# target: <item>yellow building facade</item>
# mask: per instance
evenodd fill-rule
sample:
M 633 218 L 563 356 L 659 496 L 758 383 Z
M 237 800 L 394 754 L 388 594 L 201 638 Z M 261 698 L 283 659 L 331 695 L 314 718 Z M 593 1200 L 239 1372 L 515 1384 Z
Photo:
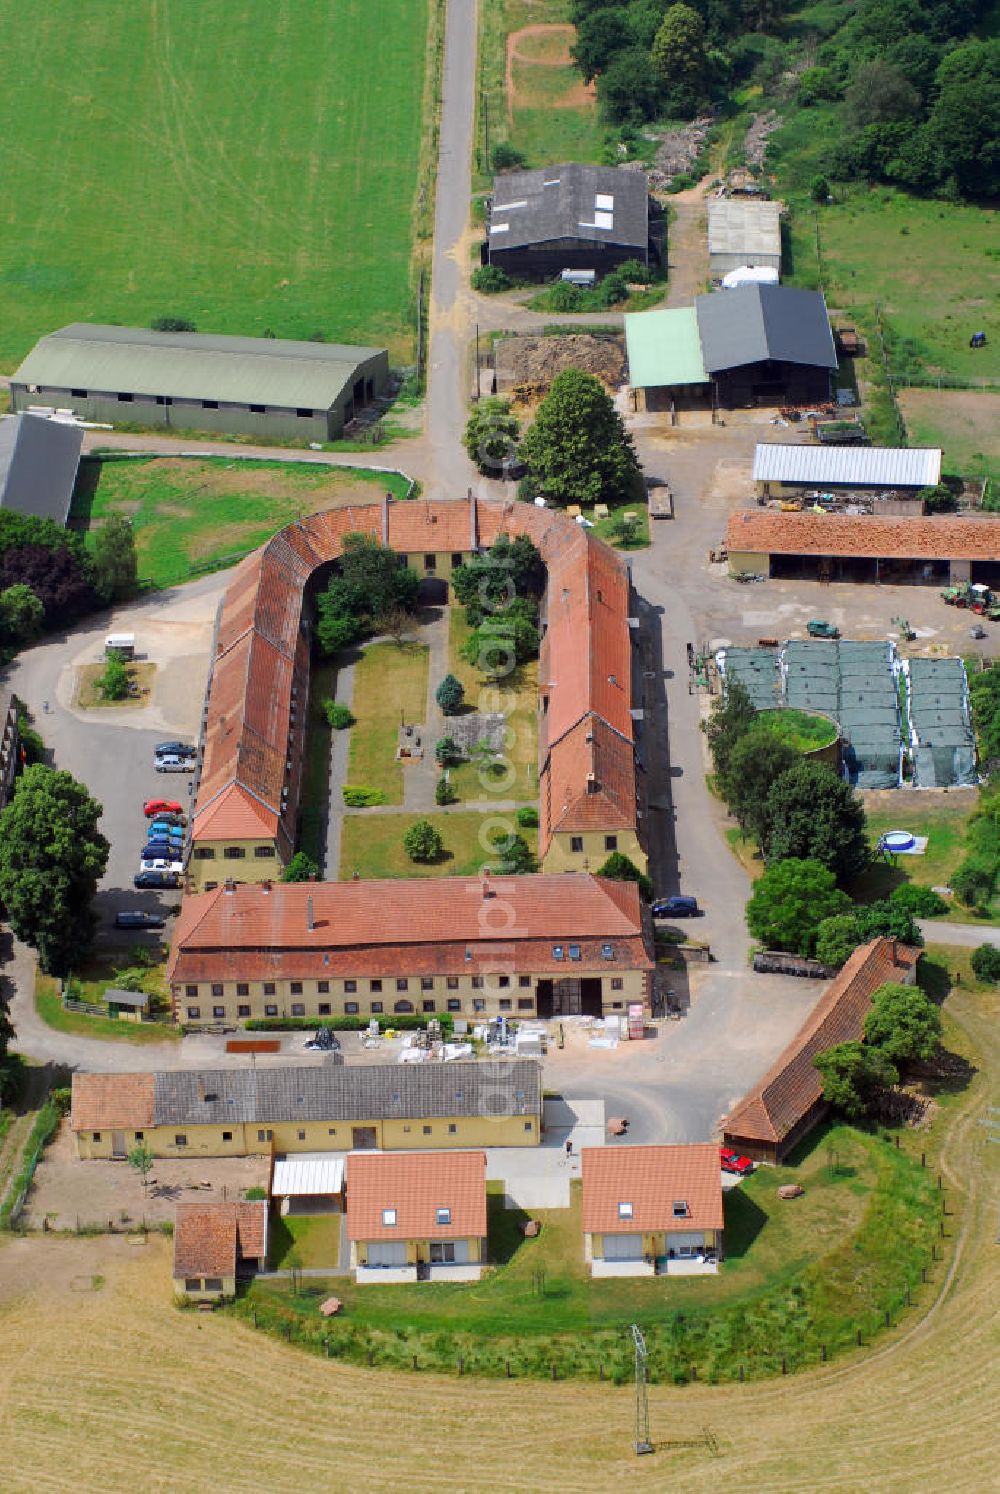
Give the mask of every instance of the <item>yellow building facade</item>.
M 542 871 L 549 874 L 564 872 L 597 872 L 611 854 L 617 851 L 626 856 L 645 874 L 648 867 L 648 857 L 635 829 L 624 828 L 611 833 L 599 831 L 585 831 L 578 833 L 555 831 L 541 861 Z

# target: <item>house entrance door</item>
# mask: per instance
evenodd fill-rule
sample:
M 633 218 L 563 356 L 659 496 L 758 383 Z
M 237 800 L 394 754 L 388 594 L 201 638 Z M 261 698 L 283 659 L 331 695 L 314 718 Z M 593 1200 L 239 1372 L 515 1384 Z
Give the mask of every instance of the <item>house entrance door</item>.
M 123 1159 L 127 1156 L 124 1131 L 116 1130 L 112 1132 L 112 1157 L 115 1159 Z
M 360 1150 L 375 1149 L 377 1144 L 376 1127 L 356 1126 L 352 1128 L 352 1146 L 354 1150 Z

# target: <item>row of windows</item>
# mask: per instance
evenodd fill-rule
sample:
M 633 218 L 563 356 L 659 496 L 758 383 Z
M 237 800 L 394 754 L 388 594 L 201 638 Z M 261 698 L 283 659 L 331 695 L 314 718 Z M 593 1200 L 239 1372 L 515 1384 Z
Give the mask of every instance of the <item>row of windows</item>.
M 572 836 L 570 843 L 571 853 L 584 853 L 584 836 Z M 604 840 L 604 847 L 606 852 L 615 852 L 618 848 L 618 839 L 617 835 L 605 835 Z
M 119 392 L 114 396 L 118 403 L 153 403 L 159 406 L 168 407 L 173 406 L 175 402 L 174 397 L 162 396 L 136 395 L 128 392 Z M 248 409 L 253 414 L 280 413 L 291 413 L 290 409 L 283 407 L 270 407 L 260 404 L 245 405 L 239 402 L 227 402 L 225 407 L 239 410 Z M 187 399 L 175 401 L 180 405 L 188 407 L 196 407 L 206 410 L 216 410 L 220 408 L 220 401 L 205 399 Z M 296 417 L 312 419 L 322 416 L 325 412 L 298 406 L 295 410 Z M 72 398 L 87 399 L 91 397 L 88 389 L 74 388 L 70 391 Z M 95 397 L 99 399 L 111 396 L 96 392 Z
M 257 1142 L 268 1143 L 273 1140 L 273 1131 L 269 1128 L 257 1128 Z M 174 1133 L 173 1145 L 179 1149 L 188 1146 L 188 1137 L 186 1133 Z M 420 1130 L 424 1136 L 434 1135 L 434 1126 L 429 1123 L 423 1123 Z M 234 1134 L 232 1130 L 223 1130 L 221 1137 L 222 1142 L 233 1142 Z M 448 1135 L 457 1135 L 457 1123 L 447 1122 L 445 1127 Z M 304 1128 L 297 1128 L 297 1141 L 306 1141 L 307 1133 Z M 100 1142 L 103 1134 L 99 1131 L 94 1131 L 91 1138 L 95 1142 Z M 524 1129 L 527 1133 L 533 1129 L 533 1122 L 527 1119 L 524 1123 Z M 328 1127 L 328 1136 L 337 1137 L 337 1127 Z M 404 1124 L 402 1128 L 405 1135 L 413 1130 L 411 1124 Z M 143 1132 L 137 1131 L 135 1137 L 137 1142 L 143 1141 Z
M 399 999 L 392 1005 L 392 1014 L 409 1015 L 415 1012 L 414 1002 Z M 517 999 L 517 1010 L 523 1012 L 535 1012 L 534 998 Z M 224 1020 L 230 1012 L 225 1005 L 212 1005 L 212 1020 Z M 250 1019 L 253 1014 L 250 1004 L 239 1003 L 236 1009 L 237 1019 Z M 361 1015 L 361 1003 L 347 1000 L 344 1005 L 344 1015 Z M 293 1017 L 306 1017 L 306 1004 L 292 1001 L 289 1014 Z M 446 1001 L 446 1011 L 460 1014 L 463 1009 L 461 999 L 451 998 Z M 187 1020 L 201 1021 L 201 1005 L 187 1005 Z M 475 1013 L 485 1012 L 488 1004 L 484 998 L 472 998 L 471 1010 Z M 421 1001 L 421 1012 L 432 1015 L 437 1009 L 437 1002 L 431 999 Z M 385 1004 L 380 1001 L 370 1001 L 368 1011 L 373 1015 L 385 1014 Z M 265 1003 L 264 1017 L 277 1017 L 281 1014 L 277 1003 Z M 321 1003 L 317 1006 L 317 1015 L 321 1017 L 334 1015 L 330 1003 Z M 498 1005 L 500 1011 L 513 1011 L 514 1005 L 512 998 L 499 998 Z M 619 983 L 614 989 L 620 989 Z
M 432 553 L 426 553 L 423 558 L 424 570 L 429 573 L 433 573 L 436 569 L 437 565 L 437 555 Z M 456 568 L 463 564 L 463 556 L 461 552 L 452 552 L 451 557 L 451 564 L 452 568 Z
M 245 848 L 241 846 L 225 846 L 222 852 L 223 858 L 234 860 L 245 859 L 247 853 Z M 193 851 L 193 859 L 204 860 L 211 860 L 216 858 L 216 849 L 211 846 L 196 846 Z M 252 853 L 256 859 L 275 858 L 276 852 L 273 845 L 264 844 L 255 846 Z
M 385 982 L 380 978 L 373 978 L 367 981 L 367 989 L 372 994 L 381 994 L 388 984 L 391 988 L 392 982 Z M 437 978 L 432 976 L 422 976 L 419 985 L 420 990 L 425 992 L 437 990 Z M 356 979 L 344 979 L 343 986 L 344 994 L 357 994 L 361 983 Z M 491 982 L 501 989 L 510 988 L 512 983 L 510 975 L 496 975 Z M 292 980 L 289 984 L 289 993 L 294 996 L 303 994 L 305 982 Z M 395 991 L 406 992 L 411 988 L 409 978 L 401 977 L 395 979 Z M 199 984 L 185 984 L 185 997 L 196 998 L 202 992 Z M 209 993 L 213 998 L 225 995 L 224 983 L 212 982 Z M 329 994 L 331 986 L 330 980 L 319 980 L 315 982 L 317 994 Z M 263 982 L 262 994 L 267 997 L 277 994 L 277 982 Z M 250 984 L 245 982 L 237 982 L 235 994 L 239 997 L 250 995 Z M 445 980 L 447 990 L 459 990 L 461 980 L 456 976 L 447 976 Z M 481 975 L 472 975 L 471 980 L 472 989 L 485 989 L 485 978 Z M 521 989 L 531 989 L 532 979 L 529 975 L 519 975 L 516 980 Z

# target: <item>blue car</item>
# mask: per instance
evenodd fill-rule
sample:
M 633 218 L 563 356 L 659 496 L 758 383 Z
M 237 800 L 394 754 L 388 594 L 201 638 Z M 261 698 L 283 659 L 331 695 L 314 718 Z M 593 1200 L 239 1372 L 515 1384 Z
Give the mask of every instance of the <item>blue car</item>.
M 185 836 L 185 830 L 162 821 L 155 821 L 148 828 L 147 833 L 150 839 L 166 839 L 183 843 Z

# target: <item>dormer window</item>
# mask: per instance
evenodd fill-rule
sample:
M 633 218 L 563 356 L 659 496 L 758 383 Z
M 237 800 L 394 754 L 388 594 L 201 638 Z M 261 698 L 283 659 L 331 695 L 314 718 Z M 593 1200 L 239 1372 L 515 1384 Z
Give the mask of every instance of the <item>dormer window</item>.
M 435 1212 L 436 1225 L 451 1225 L 451 1211 L 450 1207 L 438 1207 Z
M 395 1226 L 397 1223 L 397 1210 L 394 1208 L 384 1208 L 382 1211 L 382 1222 L 383 1226 Z
M 581 946 L 578 944 L 570 944 L 568 947 L 568 953 L 571 961 L 579 961 L 581 958 Z
M 630 1201 L 620 1201 L 618 1204 L 618 1215 L 621 1220 L 631 1220 L 633 1217 L 633 1203 Z
M 689 1212 L 687 1201 L 680 1201 L 674 1200 L 672 1210 L 674 1218 L 683 1218 L 687 1217 Z
M 613 946 L 609 943 L 604 943 L 601 947 L 601 955 L 604 960 L 612 960 L 614 957 L 614 953 Z
M 563 945 L 554 945 L 552 948 L 552 957 L 554 960 L 561 961 L 564 956 Z

